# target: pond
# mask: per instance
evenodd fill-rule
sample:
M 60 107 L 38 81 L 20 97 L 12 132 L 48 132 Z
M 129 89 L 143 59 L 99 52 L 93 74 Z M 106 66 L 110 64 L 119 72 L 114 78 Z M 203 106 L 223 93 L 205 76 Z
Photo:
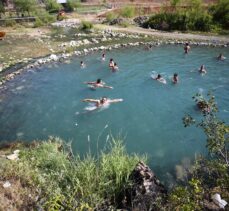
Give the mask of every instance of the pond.
M 184 128 L 182 118 L 186 113 L 198 118 L 201 114 L 196 109 L 192 96 L 199 91 L 205 96 L 210 89 L 216 97 L 220 111 L 219 116 L 228 123 L 229 117 L 229 59 L 217 62 L 216 57 L 221 51 L 225 56 L 229 57 L 229 49 L 225 48 L 202 47 L 192 46 L 192 51 L 187 55 L 183 55 L 183 46 L 162 46 L 153 48 L 147 51 L 140 47 L 122 49 L 106 52 L 106 62 L 101 62 L 101 52 L 78 58 L 72 58 L 69 64 L 60 63 L 47 65 L 35 70 L 30 70 L 10 81 L 7 85 L 8 89 L 0 95 L 0 141 L 9 141 L 20 140 L 31 141 L 35 139 L 47 139 L 50 135 L 59 137 L 67 141 L 72 141 L 73 151 L 82 155 L 90 151 L 95 154 L 103 149 L 112 136 L 122 138 L 128 152 L 145 153 L 149 155 L 149 164 L 159 176 L 163 177 L 168 172 L 174 172 L 174 166 L 181 163 L 184 158 L 193 159 L 197 153 L 206 153 L 205 146 L 205 137 L 202 131 L 196 127 Z M 112 99 L 117 98 L 122 98 L 123 102 L 112 104 L 107 109 L 98 109 L 94 111 L 85 111 L 88 104 L 81 101 L 85 98 L 98 98 L 106 96 Z M 102 89 L 92 90 L 83 82 L 88 81 L 93 81 L 100 78 L 115 89 Z M 151 72 L 160 73 L 167 80 L 167 84 L 160 83 L 150 78 Z M 111 57 L 118 63 L 120 71 L 112 73 L 108 66 L 108 62 Z M 176 72 L 179 76 L 180 82 L 174 86 L 171 81 L 171 77 Z M 204 75 L 198 74 L 198 69 L 204 63 L 208 73 Z M 86 68 L 80 69 L 80 63 L 82 59 L 86 64 Z

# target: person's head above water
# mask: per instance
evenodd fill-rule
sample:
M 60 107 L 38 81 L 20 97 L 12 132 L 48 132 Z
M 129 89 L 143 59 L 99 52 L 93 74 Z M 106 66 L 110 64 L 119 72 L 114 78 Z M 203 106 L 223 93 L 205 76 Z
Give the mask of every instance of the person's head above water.
M 161 77 L 160 73 L 159 75 L 158 73 L 157 79 L 160 79 Z
M 97 84 L 101 83 L 102 80 L 101 79 L 97 79 L 96 83 L 99 83 Z
M 103 104 L 107 101 L 107 97 L 103 97 L 100 99 L 100 103 Z
M 178 77 L 178 74 L 176 73 L 174 73 L 174 77 Z
M 113 62 L 113 60 L 114 59 L 110 58 L 110 62 Z

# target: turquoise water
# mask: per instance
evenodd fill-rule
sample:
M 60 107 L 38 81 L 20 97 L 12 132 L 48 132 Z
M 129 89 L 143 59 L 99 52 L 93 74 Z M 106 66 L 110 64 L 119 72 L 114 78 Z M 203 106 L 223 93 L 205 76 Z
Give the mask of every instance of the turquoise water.
M 148 153 L 151 167 L 162 177 L 168 172 L 174 172 L 174 165 L 179 164 L 183 158 L 193 159 L 196 153 L 205 153 L 205 138 L 203 133 L 195 127 L 183 128 L 182 117 L 188 113 L 198 118 L 199 113 L 195 108 L 192 96 L 199 91 L 206 95 L 209 89 L 213 91 L 221 111 L 219 115 L 224 121 L 228 122 L 229 112 L 229 48 L 192 47 L 192 52 L 188 55 L 183 55 L 183 46 L 162 46 L 146 51 L 142 48 L 119 49 L 106 53 L 107 62 L 100 62 L 101 53 L 97 53 L 78 58 L 73 58 L 70 64 L 56 64 L 44 66 L 36 70 L 31 70 L 9 82 L 7 91 L 1 93 L 0 110 L 0 141 L 46 139 L 49 135 L 58 136 L 67 141 L 72 141 L 72 145 L 75 152 L 79 152 L 83 155 L 90 150 L 94 153 L 103 148 L 111 136 L 124 138 L 124 142 L 129 152 Z M 89 104 L 80 101 L 85 98 L 98 98 L 106 95 L 111 98 L 124 98 L 123 103 L 111 104 L 109 108 L 88 112 L 83 109 Z M 95 80 L 100 77 L 109 85 L 113 86 L 114 90 L 106 89 L 99 89 L 95 91 L 88 88 L 83 82 Z M 164 85 L 149 78 L 152 71 L 160 72 L 166 79 L 168 84 Z M 112 73 L 108 67 L 108 60 L 112 57 L 119 64 L 120 72 Z M 176 85 L 172 84 L 170 79 L 174 72 L 179 73 L 180 83 Z M 202 77 L 197 70 L 201 64 L 205 64 L 208 73 Z M 218 62 L 215 58 L 221 51 L 228 59 L 222 62 Z M 79 65 L 82 59 L 87 65 L 85 69 L 81 69 Z

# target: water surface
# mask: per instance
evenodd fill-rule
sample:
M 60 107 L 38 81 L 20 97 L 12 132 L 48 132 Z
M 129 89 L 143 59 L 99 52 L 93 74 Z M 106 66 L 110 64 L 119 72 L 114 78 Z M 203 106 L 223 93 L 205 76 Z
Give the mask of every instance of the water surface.
M 188 113 L 198 118 L 199 113 L 195 108 L 192 97 L 195 93 L 200 92 L 206 95 L 209 89 L 213 91 L 219 106 L 221 118 L 228 123 L 229 117 L 229 58 L 225 61 L 219 62 L 215 58 L 220 52 L 229 57 L 229 48 L 193 47 L 190 55 L 184 55 L 182 46 L 163 46 L 155 47 L 151 51 L 146 51 L 142 48 L 121 49 L 106 53 L 107 62 L 100 62 L 101 52 L 79 58 L 73 58 L 70 64 L 56 64 L 48 65 L 36 70 L 31 70 L 13 80 L 7 84 L 8 89 L 5 93 L 1 93 L 0 108 L 0 141 L 46 139 L 51 135 L 60 137 L 67 141 L 72 141 L 74 151 L 83 155 L 90 150 L 94 153 L 103 148 L 111 136 L 124 138 L 124 142 L 127 148 L 128 152 L 147 153 L 150 159 L 150 164 L 159 175 L 163 176 L 169 171 L 174 173 L 174 165 L 179 164 L 183 158 L 193 159 L 197 153 L 205 153 L 205 138 L 203 133 L 195 127 L 183 128 L 182 117 Z M 111 98 L 124 98 L 123 102 L 112 105 L 107 109 L 88 112 L 83 109 L 88 105 L 80 101 L 85 98 L 98 98 L 106 95 Z M 114 90 L 106 89 L 100 89 L 93 91 L 82 82 L 89 81 L 94 81 L 98 78 L 102 78 L 108 85 L 114 86 Z M 166 86 L 149 78 L 152 71 L 160 72 L 167 81 Z M 121 71 L 113 74 L 108 67 L 108 61 L 111 56 L 117 62 Z M 174 72 L 179 73 L 180 83 L 176 85 L 171 84 L 171 78 Z M 205 65 L 208 72 L 202 77 L 197 70 L 201 64 Z M 87 65 L 85 69 L 81 69 L 79 64 L 82 59 Z

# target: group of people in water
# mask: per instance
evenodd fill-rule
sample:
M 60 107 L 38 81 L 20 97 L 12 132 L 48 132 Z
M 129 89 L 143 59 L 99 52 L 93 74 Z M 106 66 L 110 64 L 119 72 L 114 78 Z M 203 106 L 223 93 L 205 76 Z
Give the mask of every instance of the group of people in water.
M 162 74 L 158 74 L 155 78 L 155 76 L 151 76 L 151 78 L 160 82 L 164 84 L 166 84 L 167 83 L 165 79 L 160 75 Z M 175 84 L 177 84 L 179 81 L 178 74 L 176 73 L 175 72 L 172 78 L 172 82 Z M 201 65 L 198 71 L 199 71 L 200 74 L 206 74 L 207 72 L 206 67 L 205 69 L 205 65 Z M 184 53 L 187 54 L 188 54 L 191 49 L 190 45 L 188 44 L 190 43 L 186 43 L 184 47 Z M 221 52 L 217 58 L 217 60 L 222 61 L 226 59 L 225 55 L 224 57 L 222 53 Z
M 110 99 L 106 97 L 103 97 L 99 99 L 83 99 L 82 102 L 95 103 L 93 104 L 97 107 L 95 108 L 99 108 L 103 106 L 108 105 L 111 103 L 123 102 L 123 99 Z M 106 83 L 99 78 L 96 81 L 86 82 L 83 83 L 88 84 L 90 88 L 95 89 L 100 88 L 104 88 L 113 89 L 113 87 L 111 86 L 106 85 Z M 112 72 L 114 72 L 118 71 L 118 67 L 116 62 L 111 58 L 109 62 L 109 68 L 110 68 Z M 104 61 L 106 60 L 106 56 L 103 52 L 101 60 Z M 80 65 L 82 69 L 83 67 L 84 69 L 85 65 L 83 61 L 81 61 Z
M 121 102 L 124 100 L 122 99 L 110 99 L 106 97 L 103 97 L 99 99 L 87 99 L 81 100 L 84 102 L 95 103 L 95 106 L 98 108 L 106 104 Z M 94 89 L 99 88 L 104 88 L 113 89 L 113 87 L 111 86 L 107 86 L 100 78 L 95 81 L 89 82 L 85 82 L 85 84 L 87 84 L 92 88 Z M 114 72 L 118 71 L 118 67 L 116 62 L 111 58 L 109 62 L 109 68 Z M 156 80 L 161 83 L 166 84 L 166 79 L 163 78 L 161 74 L 157 74 L 157 76 L 151 76 L 152 79 Z M 173 77 L 172 78 L 172 82 L 173 84 L 177 84 L 179 82 L 179 78 L 177 73 L 174 73 Z M 184 53 L 187 54 L 188 54 L 191 49 L 189 43 L 186 43 L 184 47 Z M 198 71 L 202 74 L 206 74 L 208 72 L 207 71 L 204 65 L 201 65 Z M 225 58 L 221 52 L 217 58 L 217 60 L 222 61 L 226 59 L 226 56 Z M 103 52 L 101 60 L 104 61 L 106 60 L 106 56 Z M 86 66 L 83 61 L 81 61 L 80 65 L 83 69 Z

